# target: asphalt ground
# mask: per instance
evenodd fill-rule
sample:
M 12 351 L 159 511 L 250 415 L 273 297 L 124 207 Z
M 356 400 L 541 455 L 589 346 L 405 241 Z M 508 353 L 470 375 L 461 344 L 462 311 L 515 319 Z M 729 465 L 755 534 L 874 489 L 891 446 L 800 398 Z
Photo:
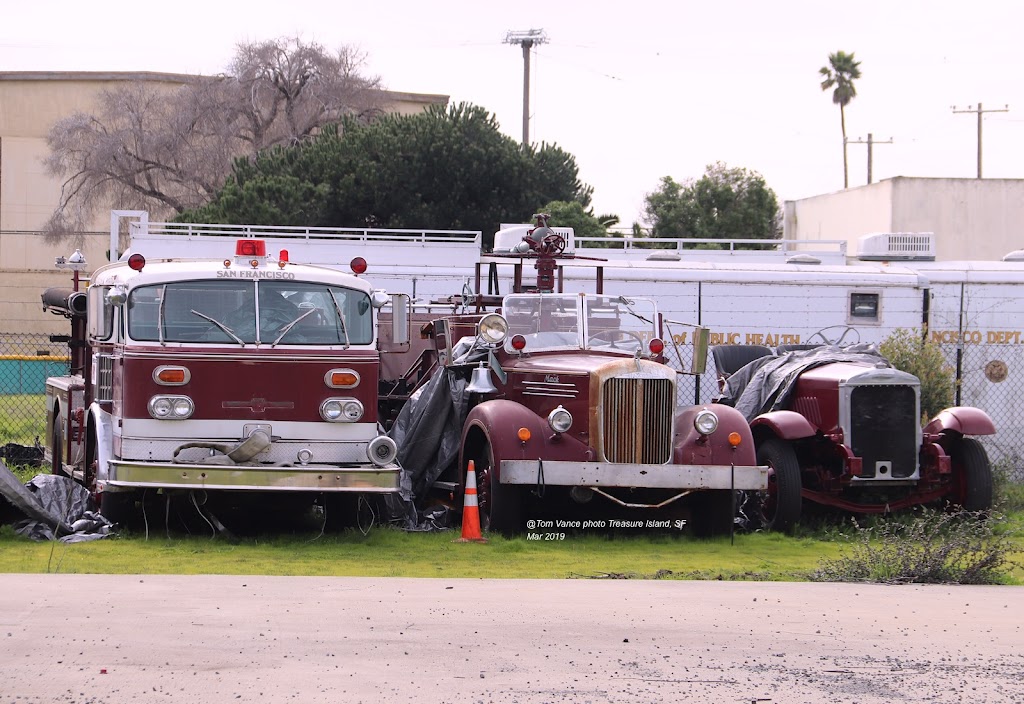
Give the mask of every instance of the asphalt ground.
M 0 574 L 0 704 L 170 702 L 706 702 L 1024 702 L 1024 587 L 897 586 L 747 582 L 413 579 L 286 577 Z

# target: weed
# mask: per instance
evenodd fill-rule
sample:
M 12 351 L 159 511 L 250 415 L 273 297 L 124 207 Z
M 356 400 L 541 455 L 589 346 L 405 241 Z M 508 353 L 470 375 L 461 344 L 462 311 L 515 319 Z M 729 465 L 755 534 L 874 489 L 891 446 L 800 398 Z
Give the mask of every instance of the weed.
M 899 521 L 878 522 L 865 528 L 852 519 L 857 529 L 849 545 L 849 553 L 834 559 L 822 559 L 810 578 L 814 581 L 900 583 L 993 584 L 1005 582 L 1014 563 L 1012 556 L 1016 548 L 1013 531 L 996 530 L 1005 518 L 997 515 L 985 517 L 978 513 L 948 513 L 924 508 L 915 516 L 904 515 Z

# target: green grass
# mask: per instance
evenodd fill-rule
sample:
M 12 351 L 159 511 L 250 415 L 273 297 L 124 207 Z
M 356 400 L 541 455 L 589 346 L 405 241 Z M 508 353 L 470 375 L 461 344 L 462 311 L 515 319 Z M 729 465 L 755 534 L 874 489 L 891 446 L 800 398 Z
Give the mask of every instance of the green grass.
M 220 538 L 151 536 L 148 540 L 137 534 L 72 545 L 30 542 L 15 535 L 10 527 L 0 528 L 0 572 L 42 572 L 128 574 L 241 574 L 469 578 L 571 578 L 575 577 L 782 580 L 803 580 L 816 566 L 821 556 L 837 556 L 840 546 L 833 542 L 795 539 L 769 534 L 737 535 L 733 546 L 728 539 L 698 540 L 682 536 L 632 536 L 568 535 L 564 541 L 529 541 L 524 537 L 509 539 L 493 536 L 487 544 L 455 543 L 458 532 L 408 533 L 392 528 L 377 528 L 364 535 L 356 531 L 317 537 L 317 533 L 246 538 L 234 543 Z
M 172 533 L 168 539 L 161 520 L 150 517 L 149 538 L 139 529 L 110 538 L 82 544 L 37 543 L 16 535 L 10 526 L 0 526 L 0 573 L 201 574 L 472 578 L 628 578 L 804 581 L 823 561 L 840 558 L 857 538 L 848 521 L 802 528 L 795 537 L 774 533 L 737 534 L 733 543 L 727 538 L 701 540 L 675 532 L 647 534 L 623 533 L 608 535 L 588 531 L 567 534 L 564 540 L 541 541 L 493 536 L 486 545 L 453 543 L 459 532 L 412 533 L 378 526 L 365 535 L 357 531 L 320 535 L 318 525 L 306 524 L 272 534 L 245 536 L 235 540 Z M 1011 511 L 995 529 L 1010 536 L 1016 548 L 1006 583 L 1024 585 L 1024 511 Z M 14 467 L 20 479 L 25 482 L 41 470 Z
M 46 417 L 45 394 L 23 394 L 19 395 L 0 395 L 0 444 L 13 443 L 31 446 L 37 437 L 44 446 L 46 442 Z

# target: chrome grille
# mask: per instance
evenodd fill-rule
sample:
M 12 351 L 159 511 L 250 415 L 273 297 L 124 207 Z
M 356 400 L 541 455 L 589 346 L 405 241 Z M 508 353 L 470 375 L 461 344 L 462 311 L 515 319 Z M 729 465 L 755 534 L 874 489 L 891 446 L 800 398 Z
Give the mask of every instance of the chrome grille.
M 605 381 L 603 388 L 603 430 L 604 456 L 607 462 L 663 464 L 670 460 L 672 448 L 672 431 L 674 415 L 674 388 L 670 379 L 612 378 Z
M 113 375 L 113 358 L 109 355 L 97 355 L 96 358 L 97 367 L 96 374 L 97 383 L 95 393 L 95 401 L 111 401 L 113 397 L 112 389 Z

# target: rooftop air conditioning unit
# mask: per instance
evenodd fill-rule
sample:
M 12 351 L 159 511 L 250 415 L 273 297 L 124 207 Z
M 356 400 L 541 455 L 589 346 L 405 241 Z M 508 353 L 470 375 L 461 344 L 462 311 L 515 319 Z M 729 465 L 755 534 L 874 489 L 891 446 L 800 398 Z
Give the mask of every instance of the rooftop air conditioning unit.
M 871 261 L 894 260 L 934 261 L 936 257 L 935 250 L 935 238 L 934 233 L 875 233 L 859 237 L 858 259 Z

